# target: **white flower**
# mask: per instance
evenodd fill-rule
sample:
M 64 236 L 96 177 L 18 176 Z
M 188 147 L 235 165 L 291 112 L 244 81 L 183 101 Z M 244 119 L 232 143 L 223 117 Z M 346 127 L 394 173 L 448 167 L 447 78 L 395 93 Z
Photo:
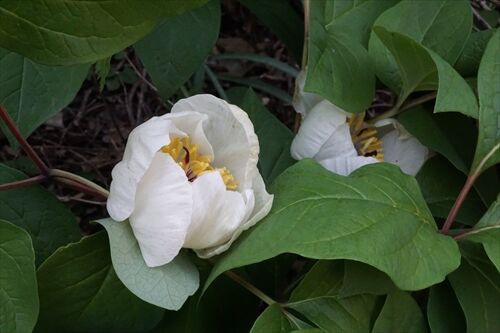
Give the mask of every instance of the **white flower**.
M 257 168 L 259 145 L 253 126 L 245 112 L 239 108 L 211 95 L 197 95 L 180 101 L 173 106 L 171 113 L 153 118 L 134 129 L 130 134 L 122 161 L 115 166 L 112 172 L 112 181 L 107 207 L 110 216 L 117 221 L 128 219 L 147 265 L 151 267 L 163 265 L 171 261 L 183 247 L 194 249 L 200 257 L 209 257 L 225 251 L 240 234 L 266 216 L 272 206 L 273 196 L 267 193 L 263 180 Z
M 300 128 L 292 143 L 291 154 L 294 159 L 313 158 L 328 170 L 341 175 L 348 175 L 353 171 L 367 164 L 383 161 L 398 165 L 407 174 L 416 175 L 429 156 L 429 150 L 410 134 L 394 119 L 380 121 L 371 126 L 364 122 L 364 114 L 349 114 L 326 100 L 321 100 L 309 109 L 305 110 L 306 105 L 310 105 L 315 101 L 311 95 L 302 91 L 304 77 L 303 73 L 298 79 L 294 106 L 300 108 L 299 112 L 305 116 Z

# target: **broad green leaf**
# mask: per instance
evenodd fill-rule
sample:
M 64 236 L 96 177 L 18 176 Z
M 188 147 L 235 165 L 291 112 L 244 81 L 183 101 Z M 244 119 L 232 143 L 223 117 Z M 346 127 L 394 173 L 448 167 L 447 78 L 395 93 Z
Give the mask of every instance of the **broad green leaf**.
M 395 287 L 393 283 L 387 275 L 371 266 L 355 261 L 345 261 L 344 268 L 344 275 L 342 287 L 339 291 L 339 295 L 342 297 L 364 294 L 383 295 L 388 293 L 395 289 Z
M 469 173 L 469 161 L 464 159 L 464 151 L 467 147 L 460 145 L 454 144 L 453 140 L 457 140 L 456 134 L 451 127 L 457 126 L 461 132 L 466 132 L 466 127 L 476 126 L 471 118 L 458 117 L 458 115 L 442 114 L 433 114 L 422 107 L 416 107 L 400 114 L 397 119 L 404 127 L 409 132 L 414 136 L 424 145 L 432 150 L 437 152 L 446 157 L 455 167 L 466 175 Z
M 230 97 L 232 102 L 238 105 L 247 112 L 254 126 L 257 135 L 259 139 L 260 150 L 259 157 L 259 169 L 266 183 L 271 184 L 275 178 L 296 161 L 290 156 L 290 146 L 293 139 L 293 133 L 280 121 L 266 109 L 256 94 L 251 89 L 237 88 L 233 88 L 227 92 Z
M 500 317 L 497 310 L 500 309 L 500 274 L 484 253 L 481 245 L 467 242 L 461 244 L 461 249 L 463 257 L 462 262 L 459 268 L 449 276 L 449 280 L 453 288 L 461 306 L 465 314 L 467 325 L 467 332 L 500 332 Z
M 396 332 L 415 333 L 423 333 L 427 332 L 426 322 L 417 302 L 406 292 L 398 291 L 394 291 L 387 296 L 385 303 L 377 319 L 371 332 L 374 333 Z
M 329 296 L 310 299 L 289 304 L 288 307 L 300 313 L 325 332 L 343 332 L 347 333 L 356 332 L 369 332 L 373 315 L 376 305 L 376 298 L 372 295 L 360 295 L 347 298 L 338 298 Z
M 481 58 L 483 54 L 490 39 L 494 32 L 494 30 L 485 30 L 471 33 L 465 45 L 462 53 L 458 59 L 454 66 L 461 75 L 465 77 L 476 76 L 479 66 Z
M 463 239 L 472 241 L 482 243 L 489 258 L 500 273 L 500 196 L 497 200 L 489 209 L 479 222 L 474 226 L 473 230 L 469 231 Z
M 433 90 L 437 90 L 436 105 L 435 103 L 434 112 L 460 112 L 471 117 L 477 118 L 477 103 L 476 98 L 472 90 L 463 78 L 444 60 L 436 53 L 424 47 L 409 37 L 398 33 L 391 32 L 381 27 L 374 27 L 374 33 L 391 53 L 396 62 L 401 81 L 400 89 L 396 90 L 399 94 L 398 101 L 398 105 L 401 105 L 412 92 L 416 91 Z
M 362 112 L 370 105 L 374 95 L 375 83 L 374 71 L 367 51 L 362 44 L 364 38 L 377 14 L 395 2 L 391 1 L 370 1 L 357 4 L 351 1 L 340 2 L 314 1 L 309 2 L 310 6 L 310 13 L 307 74 L 305 91 L 317 93 L 348 112 Z M 353 26 L 348 22 L 356 22 Z M 346 26 L 351 26 L 347 31 Z
M 36 255 L 36 267 L 42 262 L 59 247 L 80 239 L 81 235 L 76 219 L 71 212 L 65 205 L 58 201 L 56 197 L 41 186 L 37 185 L 31 186 L 8 190 L 9 191 L 0 191 L 0 219 L 4 219 L 26 230 L 32 238 L 34 248 Z M 0 184 L 21 180 L 27 177 L 20 172 L 4 165 L 0 163 Z
M 176 310 L 180 309 L 188 297 L 194 294 L 199 285 L 199 275 L 197 269 L 188 259 L 185 255 L 181 253 L 170 263 L 159 267 L 152 268 L 147 266 L 143 259 L 138 243 L 134 236 L 128 221 L 122 222 L 117 222 L 110 219 L 104 219 L 97 222 L 106 228 L 110 241 L 111 255 L 114 269 L 120 279 L 130 291 L 140 298 L 149 303 L 171 310 Z
M 275 0 L 271 1 L 265 0 L 239 0 L 242 4 L 253 12 L 262 23 L 268 27 L 287 47 L 294 56 L 298 63 L 301 61 L 304 38 L 304 25 L 302 17 L 298 13 L 292 6 L 289 0 Z
M 29 234 L 22 229 L 4 220 L 0 220 L 0 328 L 0 332 L 18 333 L 31 332 L 35 325 L 39 311 L 39 305 L 37 285 L 34 262 L 35 262 L 35 255 Z
M 457 245 L 451 238 L 440 234 L 419 190 L 415 179 L 402 173 L 397 166 L 384 163 L 371 164 L 357 170 L 348 177 L 339 176 L 326 170 L 314 161 L 306 159 L 297 163 L 279 176 L 270 189 L 275 196 L 272 210 L 267 217 L 243 235 L 215 265 L 206 286 L 224 271 L 262 261 L 284 253 L 295 253 L 306 257 L 320 259 L 349 259 L 364 262 L 388 274 L 398 287 L 405 290 L 418 290 L 439 282 L 459 265 L 460 256 Z M 440 252 L 438 258 L 432 253 Z
M 0 104 L 4 106 L 25 138 L 28 136 L 39 126 L 58 112 L 73 100 L 88 72 L 89 65 L 81 65 L 62 67 L 51 67 L 38 64 L 18 54 L 0 48 Z M 16 142 L 2 122 L 0 127 L 11 143 Z
M 212 0 L 202 7 L 194 9 L 178 16 L 165 19 L 157 26 L 153 32 L 134 45 L 135 49 L 163 99 L 167 100 L 187 81 L 203 62 L 211 50 L 219 34 L 220 22 L 220 4 L 218 0 Z
M 250 333 L 287 333 L 291 331 L 292 327 L 290 323 L 284 314 L 279 304 L 276 303 L 271 305 L 258 317 L 253 326 Z
M 59 249 L 40 266 L 37 272 L 40 298 L 40 315 L 36 328 L 36 332 L 143 332 L 152 328 L 161 320 L 164 310 L 142 301 L 136 297 L 121 283 L 112 267 L 109 251 L 109 245 L 105 232 L 100 233 L 84 238 L 80 241 Z
M 481 61 L 478 74 L 478 87 L 479 103 L 480 107 L 479 112 L 479 132 L 478 143 L 474 159 L 471 170 L 475 170 L 488 155 L 492 154 L 484 164 L 479 172 L 487 169 L 491 166 L 500 162 L 500 61 L 498 60 L 500 52 L 500 30 L 497 30 L 490 40 Z
M 442 283 L 431 287 L 429 291 L 429 297 L 427 307 L 427 315 L 430 328 L 432 333 L 465 333 L 466 329 L 466 325 L 465 318 L 457 298 L 447 280 Z
M 325 260 L 320 260 L 311 268 L 303 278 L 299 285 L 295 288 L 290 297 L 290 302 L 296 302 L 302 300 L 324 296 L 335 296 L 338 294 L 343 282 L 344 276 L 344 262 L 340 260 L 331 261 Z
M 419 183 L 422 193 L 432 213 L 435 217 L 446 218 L 466 181 L 466 176 L 456 169 L 442 156 L 434 156 L 426 162 L 417 175 L 416 178 Z M 456 218 L 456 221 L 472 226 L 478 222 L 486 211 L 486 207 L 474 189 L 472 189 L 463 204 Z
M 374 24 L 375 27 L 381 27 L 393 32 L 399 33 L 409 37 L 426 47 L 435 52 L 448 63 L 454 64 L 462 51 L 472 28 L 472 13 L 469 1 L 465 0 L 446 0 L 420 1 L 404 0 L 380 15 Z M 372 34 L 369 44 L 369 53 L 376 63 L 377 77 L 385 84 L 393 90 L 397 92 L 401 90 L 401 79 L 395 55 L 390 54 L 377 34 Z
M 0 4 L 0 46 L 23 55 L 40 63 L 55 65 L 63 65 L 94 62 L 120 51 L 146 35 L 163 17 L 177 15 L 186 10 L 197 7 L 206 2 L 206 0 L 180 0 L 158 1 L 112 0 L 76 1 L 54 0 L 21 1 L 15 0 L 2 0 Z

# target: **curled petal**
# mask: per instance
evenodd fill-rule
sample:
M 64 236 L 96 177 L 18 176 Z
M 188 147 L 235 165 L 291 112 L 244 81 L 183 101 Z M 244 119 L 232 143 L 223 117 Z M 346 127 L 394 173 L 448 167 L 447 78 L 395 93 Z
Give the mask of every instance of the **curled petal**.
M 336 129 L 332 134 L 322 146 L 319 151 L 314 157 L 315 160 L 320 161 L 325 159 L 347 157 L 353 157 L 358 155 L 353 143 L 350 131 L 349 125 L 345 123 L 336 128 Z
M 411 175 L 416 175 L 425 162 L 429 155 L 429 151 L 427 147 L 423 146 L 416 138 L 403 134 L 402 136 L 398 130 L 393 130 L 381 138 L 384 152 L 384 161 L 395 164 L 399 166 L 404 173 Z
M 212 257 L 212 256 L 217 255 L 227 250 L 238 237 L 246 230 L 250 228 L 265 217 L 268 214 L 272 207 L 274 196 L 269 194 L 266 190 L 264 182 L 259 172 L 256 170 L 253 176 L 253 190 L 248 190 L 243 193 L 247 207 L 251 206 L 251 202 L 254 200 L 253 210 L 250 212 L 249 216 L 244 219 L 245 222 L 238 227 L 232 235 L 230 239 L 221 245 L 203 249 L 196 251 L 199 257 L 204 258 Z
M 164 117 L 155 117 L 137 127 L 130 133 L 122 161 L 115 166 L 112 171 L 112 180 L 110 188 L 110 194 L 107 203 L 107 208 L 108 212 L 113 219 L 117 221 L 122 221 L 128 218 L 134 209 L 134 205 L 137 186 L 139 182 L 149 167 L 156 152 L 164 145 L 170 143 L 170 135 L 185 136 L 186 134 L 175 126 L 172 121 Z
M 189 135 L 191 139 L 191 141 L 199 147 L 199 151 L 202 155 L 206 155 L 213 156 L 214 154 L 212 147 L 205 134 L 203 127 L 203 122 L 207 120 L 207 115 L 197 112 L 191 112 L 186 112 L 172 114 L 168 114 L 164 116 L 171 120 L 175 125 L 178 128 Z
M 234 191 L 228 191 L 219 172 L 210 172 L 201 176 L 192 183 L 193 195 L 193 208 L 192 223 L 189 228 L 184 247 L 195 249 L 202 249 L 217 246 L 228 241 L 240 225 L 244 223 L 254 208 L 253 192 L 250 200 L 245 200 L 241 193 Z
M 347 176 L 352 172 L 361 167 L 365 165 L 375 163 L 379 161 L 373 157 L 357 156 L 347 157 L 333 158 L 325 159 L 318 162 L 328 170 L 340 175 Z
M 298 132 L 291 145 L 291 153 L 292 157 L 298 160 L 305 158 L 311 158 L 318 154 L 321 148 L 332 135 L 340 125 L 345 124 L 347 115 L 344 111 L 338 108 L 329 102 L 325 100 L 316 105 L 305 118 Z
M 170 155 L 159 152 L 154 157 L 151 165 L 138 184 L 135 199 L 135 208 L 130 218 L 130 223 L 146 263 L 150 267 L 161 266 L 171 261 L 178 253 L 183 245 L 191 221 L 192 211 L 192 189 L 183 169 L 179 167 Z
M 293 99 L 293 106 L 296 111 L 304 116 L 306 116 L 309 111 L 317 104 L 324 99 L 319 95 L 312 93 L 305 92 L 304 90 L 306 78 L 306 71 L 302 70 L 299 74 L 296 79 L 295 84 L 295 89 Z
M 253 125 L 245 112 L 239 108 L 211 95 L 198 95 L 185 99 L 181 100 L 175 104 L 172 110 L 172 115 L 184 111 L 195 111 L 205 114 L 209 117 L 203 124 L 204 131 L 214 151 L 214 166 L 219 167 L 227 167 L 239 183 L 239 191 L 251 188 L 252 181 L 251 176 L 257 167 L 258 156 L 259 152 L 259 145 L 257 137 L 254 131 Z

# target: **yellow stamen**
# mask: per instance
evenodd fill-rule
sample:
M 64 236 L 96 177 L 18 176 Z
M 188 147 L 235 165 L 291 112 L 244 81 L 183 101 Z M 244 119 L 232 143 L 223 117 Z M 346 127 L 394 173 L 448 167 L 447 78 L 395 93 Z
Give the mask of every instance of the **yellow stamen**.
M 370 126 L 364 122 L 365 113 L 357 113 L 349 117 L 347 121 L 350 127 L 351 136 L 354 144 L 357 150 L 359 155 L 364 156 L 370 156 L 375 158 L 380 161 L 384 160 L 383 148 L 382 147 L 382 141 L 378 137 L 378 133 L 376 128 Z
M 201 155 L 199 152 L 199 147 L 195 144 L 191 143 L 190 137 L 176 137 L 171 139 L 170 143 L 160 148 L 160 151 L 171 156 L 179 165 L 185 171 L 189 181 L 193 181 L 198 177 L 208 172 L 219 172 L 228 190 L 237 190 L 238 184 L 234 177 L 226 167 L 220 168 L 212 167 L 213 157 L 209 155 Z

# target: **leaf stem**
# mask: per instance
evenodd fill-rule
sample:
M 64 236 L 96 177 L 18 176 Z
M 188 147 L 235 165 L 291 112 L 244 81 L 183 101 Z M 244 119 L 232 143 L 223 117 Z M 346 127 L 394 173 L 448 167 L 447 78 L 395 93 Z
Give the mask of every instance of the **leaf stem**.
M 0 191 L 3 191 L 21 187 L 28 186 L 46 181 L 49 178 L 45 175 L 39 175 L 33 177 L 5 184 L 0 184 Z
M 378 121 L 384 119 L 390 118 L 395 116 L 401 112 L 419 105 L 432 100 L 436 98 L 438 92 L 434 92 L 427 94 L 411 100 L 409 100 L 402 104 L 401 106 L 397 105 L 393 108 L 382 114 L 374 118 L 369 122 L 373 123 Z
M 49 175 L 51 177 L 56 181 L 64 184 L 68 186 L 89 194 L 106 199 L 107 199 L 109 195 L 109 191 L 87 179 L 69 172 L 57 169 L 51 169 Z
M 242 286 L 260 299 L 264 302 L 269 305 L 271 305 L 278 302 L 275 301 L 263 292 L 249 282 L 244 279 L 243 278 L 232 271 L 226 271 L 224 274 L 234 281 L 241 285 Z
M 15 123 L 4 107 L 0 105 L 0 117 L 10 131 L 18 142 L 23 150 L 36 165 L 40 171 L 42 175 L 48 175 L 50 170 L 47 166 L 33 149 L 20 132 Z
M 446 234 L 448 233 L 462 205 L 474 183 L 481 173 L 483 168 L 486 163 L 495 153 L 500 147 L 500 142 L 491 149 L 491 150 L 481 161 L 475 170 L 469 175 L 450 212 L 441 230 L 441 233 Z M 454 236 L 456 237 L 460 235 Z

